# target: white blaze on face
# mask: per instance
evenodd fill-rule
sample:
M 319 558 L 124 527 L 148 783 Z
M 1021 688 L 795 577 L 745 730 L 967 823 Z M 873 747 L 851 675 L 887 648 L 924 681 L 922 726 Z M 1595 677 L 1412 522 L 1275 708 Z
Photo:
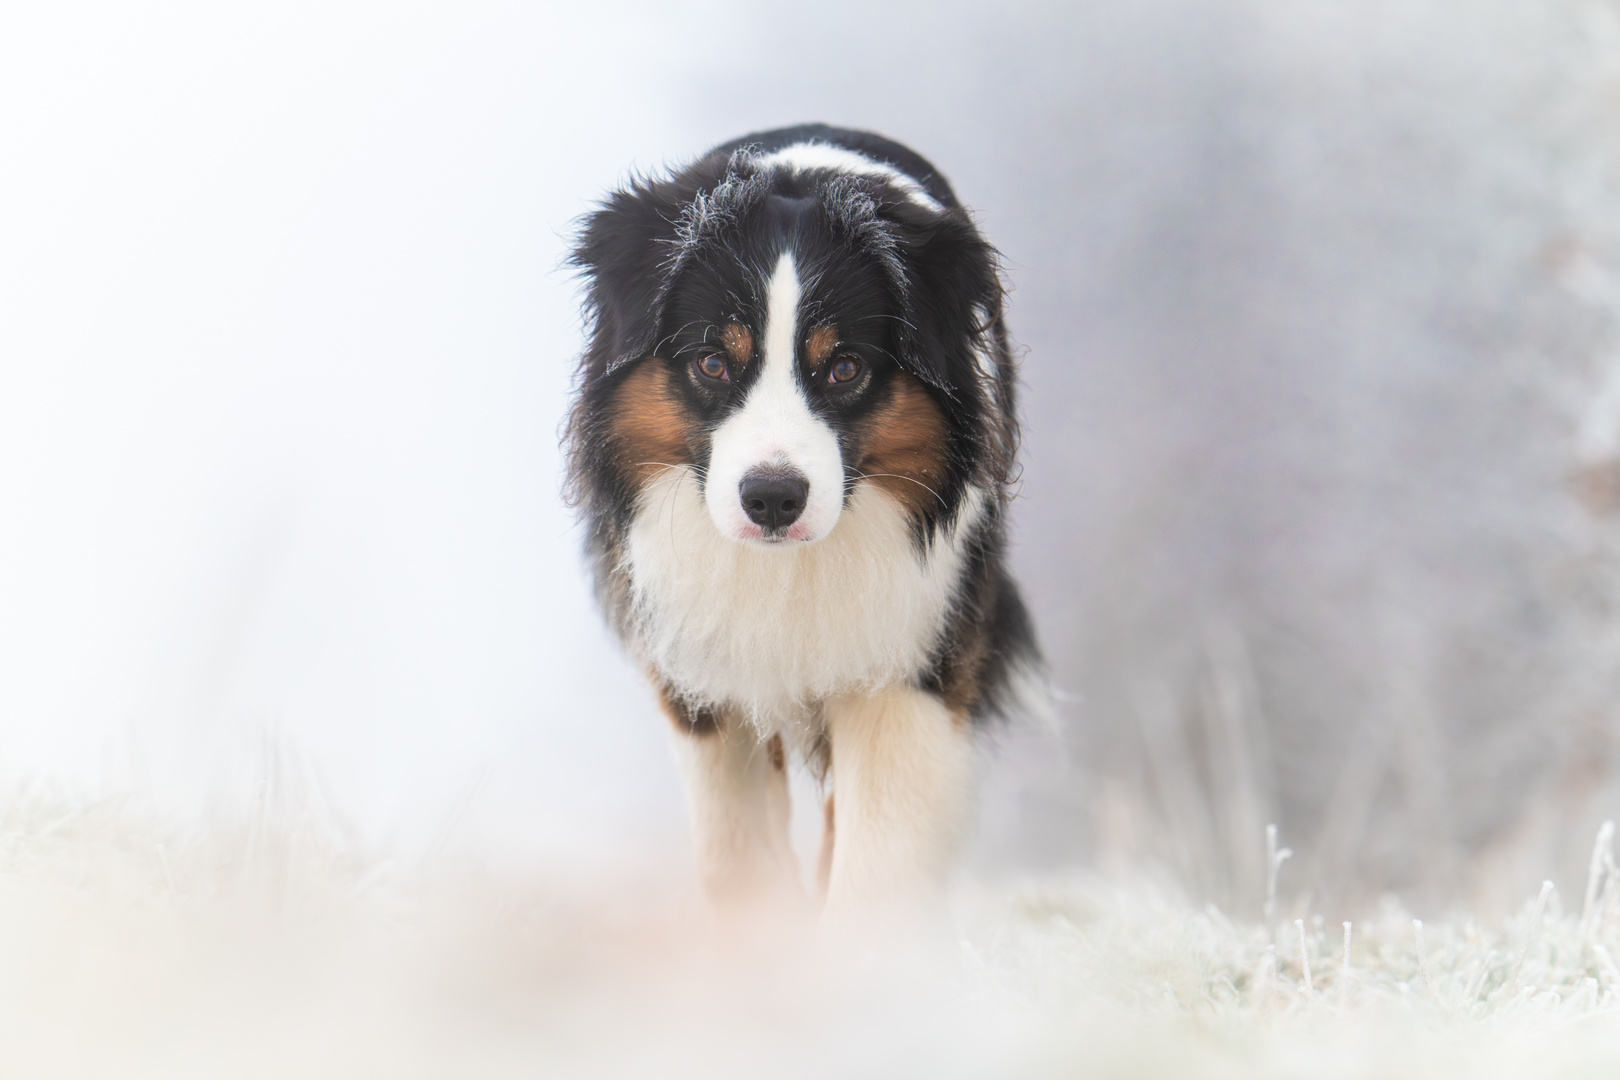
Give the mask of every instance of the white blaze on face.
M 843 147 L 812 141 L 792 144 L 757 160 L 756 166 L 761 169 L 785 169 L 793 173 L 814 170 L 824 170 L 864 176 L 882 180 L 916 204 L 934 212 L 944 212 L 944 206 L 931 196 L 915 178 L 892 166 Z
M 812 412 L 796 372 L 796 345 L 801 287 L 791 255 L 783 254 L 767 285 L 766 323 L 762 330 L 763 348 L 756 362 L 760 369 L 741 407 L 713 432 L 704 499 L 713 522 L 723 535 L 740 540 L 766 541 L 763 528 L 750 519 L 741 502 L 740 487 L 746 473 L 758 469 L 796 472 L 810 483 L 804 510 L 778 540 L 808 541 L 823 538 L 835 526 L 842 508 L 844 476 L 837 434 Z

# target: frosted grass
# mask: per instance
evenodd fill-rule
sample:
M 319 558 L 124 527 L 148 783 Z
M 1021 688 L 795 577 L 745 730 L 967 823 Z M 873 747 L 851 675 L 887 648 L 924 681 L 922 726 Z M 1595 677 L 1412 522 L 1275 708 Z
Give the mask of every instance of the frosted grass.
M 1620 908 L 1610 826 L 1599 835 L 1578 911 L 1551 882 L 1511 913 L 1412 912 L 1389 896 L 1371 916 L 1335 923 L 1278 885 L 1271 917 L 1201 907 L 1142 880 L 1077 876 L 958 884 L 949 932 L 917 947 L 851 955 L 828 953 L 792 932 L 743 942 L 717 931 L 674 873 L 586 881 L 498 875 L 446 856 L 412 865 L 359 851 L 307 791 L 262 787 L 254 801 L 187 828 L 161 823 L 128 799 L 87 799 L 40 783 L 9 791 L 0 802 L 0 1059 L 6 1076 L 652 1076 L 1285 1076 L 1423 1076 L 1464 1069 L 1469 1076 L 1585 1075 L 1620 1066 Z

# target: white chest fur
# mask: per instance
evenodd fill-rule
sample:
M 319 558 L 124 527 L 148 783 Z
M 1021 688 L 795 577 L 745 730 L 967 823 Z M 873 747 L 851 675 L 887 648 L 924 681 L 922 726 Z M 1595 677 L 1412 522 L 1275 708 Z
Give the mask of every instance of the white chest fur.
M 764 729 L 790 725 L 812 704 L 831 695 L 883 686 L 915 675 L 924 668 L 940 636 L 959 583 L 964 557 L 962 539 L 972 528 L 982 506 L 980 493 L 970 488 L 954 532 L 938 539 L 925 557 L 917 552 L 906 516 L 894 501 L 870 484 L 858 485 L 832 533 L 817 542 L 767 545 L 728 539 L 716 531 L 694 477 L 684 471 L 649 485 L 630 530 L 627 558 L 637 625 L 648 658 L 671 684 L 691 700 L 740 708 Z

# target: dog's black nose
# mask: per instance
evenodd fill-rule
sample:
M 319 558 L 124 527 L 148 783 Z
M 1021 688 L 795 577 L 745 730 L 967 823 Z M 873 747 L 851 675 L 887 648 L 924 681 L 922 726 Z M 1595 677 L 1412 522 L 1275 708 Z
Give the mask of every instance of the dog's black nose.
M 743 507 L 750 520 L 766 529 L 781 529 L 791 525 L 803 513 L 809 490 L 809 482 L 796 472 L 762 471 L 745 475 L 740 485 L 740 496 Z

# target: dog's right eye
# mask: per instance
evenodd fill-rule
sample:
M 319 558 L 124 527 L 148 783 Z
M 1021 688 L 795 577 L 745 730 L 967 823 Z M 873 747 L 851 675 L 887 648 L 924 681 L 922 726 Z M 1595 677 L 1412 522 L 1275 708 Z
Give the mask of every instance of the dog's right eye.
M 729 376 L 727 364 L 723 358 L 713 353 L 697 360 L 695 365 L 699 374 L 708 379 L 716 381 L 729 381 Z

